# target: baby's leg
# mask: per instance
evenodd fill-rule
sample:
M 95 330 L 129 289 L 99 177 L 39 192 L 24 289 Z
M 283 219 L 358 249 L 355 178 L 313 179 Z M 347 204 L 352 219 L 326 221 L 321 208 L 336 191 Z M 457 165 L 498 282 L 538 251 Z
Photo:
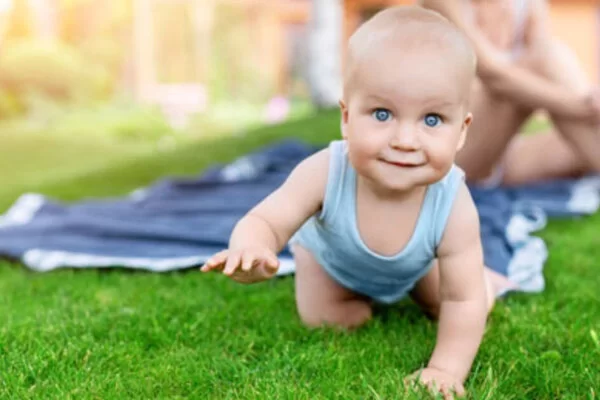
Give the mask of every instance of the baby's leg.
M 293 250 L 296 267 L 295 283 L 296 287 L 296 299 L 299 315 L 304 324 L 310 327 L 333 326 L 349 329 L 359 327 L 368 321 L 372 315 L 372 309 L 368 300 L 341 286 L 330 277 L 317 262 L 310 252 L 298 245 L 294 245 Z
M 434 265 L 428 273 L 419 281 L 411 292 L 411 296 L 416 303 L 430 316 L 435 319 L 439 318 L 440 304 L 441 306 L 440 295 L 440 286 L 439 267 L 436 259 Z M 505 277 L 490 269 L 485 266 L 484 275 L 486 287 L 488 312 L 492 309 L 497 295 L 509 289 L 514 288 L 514 284 Z

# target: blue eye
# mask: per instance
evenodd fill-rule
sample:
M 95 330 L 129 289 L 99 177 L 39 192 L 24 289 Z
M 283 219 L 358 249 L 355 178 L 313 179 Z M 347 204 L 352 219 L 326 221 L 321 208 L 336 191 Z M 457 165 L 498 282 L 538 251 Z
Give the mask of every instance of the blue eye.
M 385 109 L 380 108 L 375 110 L 372 114 L 372 115 L 377 121 L 382 122 L 387 122 L 390 118 L 391 120 L 391 113 L 390 111 Z
M 442 120 L 440 116 L 436 114 L 427 114 L 424 119 L 425 123 L 428 127 L 435 127 L 440 124 Z

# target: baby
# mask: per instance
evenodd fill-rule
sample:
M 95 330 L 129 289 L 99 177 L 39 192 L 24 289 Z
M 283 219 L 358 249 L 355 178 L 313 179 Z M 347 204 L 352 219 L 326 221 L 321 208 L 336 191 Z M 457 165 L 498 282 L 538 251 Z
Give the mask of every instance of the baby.
M 228 249 L 215 255 L 202 267 L 202 271 L 219 271 L 241 283 L 259 282 L 273 277 L 278 268 L 277 254 L 289 243 L 295 259 L 297 308 L 302 322 L 311 327 L 326 325 L 354 328 L 364 324 L 372 317 L 372 302 L 393 303 L 409 295 L 430 315 L 439 320 L 437 342 L 427 367 L 412 376 L 444 393 L 454 390 L 460 394 L 483 336 L 486 319 L 494 298 L 489 271 L 484 268 L 477 212 L 459 168 L 454 165 L 454 157 L 464 143 L 471 116 L 468 110 L 468 97 L 475 74 L 476 60 L 468 41 L 454 26 L 438 14 L 421 8 L 404 6 L 386 9 L 361 26 L 350 39 L 345 64 L 343 98 L 340 102 L 343 140 L 337 141 L 300 163 L 284 184 L 248 213 L 234 228 Z

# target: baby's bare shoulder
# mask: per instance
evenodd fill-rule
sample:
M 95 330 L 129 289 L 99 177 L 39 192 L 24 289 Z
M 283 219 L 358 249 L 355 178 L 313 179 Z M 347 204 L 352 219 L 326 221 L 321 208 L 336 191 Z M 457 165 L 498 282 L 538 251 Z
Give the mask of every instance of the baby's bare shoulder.
M 306 158 L 297 165 L 277 192 L 286 194 L 286 198 L 294 198 L 294 201 L 306 201 L 310 202 L 322 200 L 325 194 L 328 177 L 329 167 L 330 153 L 329 149 L 323 149 Z

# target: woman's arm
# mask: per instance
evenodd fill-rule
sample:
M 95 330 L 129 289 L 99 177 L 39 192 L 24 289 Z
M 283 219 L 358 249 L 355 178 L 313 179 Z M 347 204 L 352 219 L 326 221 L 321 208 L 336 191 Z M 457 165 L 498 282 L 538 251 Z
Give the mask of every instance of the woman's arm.
M 539 76 L 505 59 L 499 51 L 489 42 L 475 25 L 465 19 L 463 15 L 463 0 L 421 0 L 421 4 L 426 8 L 439 12 L 455 24 L 471 41 L 478 59 L 478 65 L 477 72 L 479 77 L 489 90 L 493 93 L 532 109 L 545 109 L 550 112 L 567 117 L 578 118 L 594 118 L 599 112 L 587 100 L 587 94 L 574 92 Z M 530 16 L 527 22 L 527 45 L 542 48 L 552 39 L 547 20 L 548 18 L 543 1 L 533 0 L 531 4 Z

